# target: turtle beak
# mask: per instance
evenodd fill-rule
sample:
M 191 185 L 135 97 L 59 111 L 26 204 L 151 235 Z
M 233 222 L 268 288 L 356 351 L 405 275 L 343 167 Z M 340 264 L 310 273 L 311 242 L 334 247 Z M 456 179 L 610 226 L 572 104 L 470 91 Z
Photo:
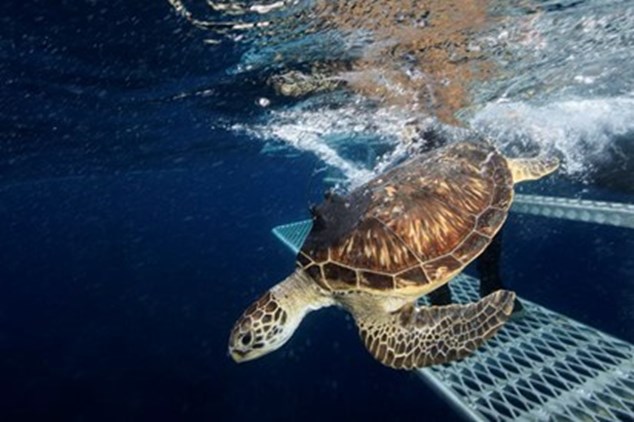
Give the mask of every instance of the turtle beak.
M 246 361 L 249 359 L 245 359 L 245 353 L 239 350 L 231 349 L 229 349 L 228 354 L 236 363 L 241 363 Z

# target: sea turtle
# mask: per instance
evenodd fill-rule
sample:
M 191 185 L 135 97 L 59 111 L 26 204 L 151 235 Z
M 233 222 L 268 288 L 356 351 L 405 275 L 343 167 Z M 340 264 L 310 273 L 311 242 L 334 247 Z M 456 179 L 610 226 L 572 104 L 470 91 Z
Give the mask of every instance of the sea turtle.
M 474 303 L 439 306 L 418 306 L 417 299 L 449 281 L 485 249 L 504 222 L 513 198 L 513 183 L 541 178 L 558 168 L 558 159 L 544 157 L 517 159 L 506 158 L 486 141 L 452 143 L 424 155 L 416 156 L 354 190 L 346 196 L 328 195 L 323 203 L 313 209 L 314 226 L 297 257 L 297 270 L 287 278 L 272 288 L 248 308 L 234 325 L 229 342 L 229 354 L 238 362 L 251 360 L 277 349 L 287 342 L 307 313 L 326 306 L 337 305 L 350 313 L 356 322 L 363 342 L 372 355 L 382 363 L 393 368 L 409 369 L 447 362 L 465 357 L 495 333 L 510 316 L 515 296 L 514 292 L 499 290 Z

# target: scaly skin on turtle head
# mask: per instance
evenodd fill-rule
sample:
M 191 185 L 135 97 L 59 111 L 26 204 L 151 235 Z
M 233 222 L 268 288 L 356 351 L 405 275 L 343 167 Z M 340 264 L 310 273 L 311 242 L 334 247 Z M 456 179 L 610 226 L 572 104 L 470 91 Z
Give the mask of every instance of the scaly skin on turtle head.
M 249 307 L 235 323 L 230 335 L 228 351 L 231 357 L 238 363 L 255 359 L 276 350 L 282 346 L 290 339 L 304 317 L 309 312 L 334 303 L 329 293 L 322 289 L 302 271 L 296 271 L 283 281 L 272 288 Z
M 241 362 L 255 359 L 282 346 L 293 333 L 285 328 L 288 318 L 288 314 L 269 291 L 250 306 L 242 315 L 235 324 L 231 332 L 229 343 L 229 353 L 236 362 Z

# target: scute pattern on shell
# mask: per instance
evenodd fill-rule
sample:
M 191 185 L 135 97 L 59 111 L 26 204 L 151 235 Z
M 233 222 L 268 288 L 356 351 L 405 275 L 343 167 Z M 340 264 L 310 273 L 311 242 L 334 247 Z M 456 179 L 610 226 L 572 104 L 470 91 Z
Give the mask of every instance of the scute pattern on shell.
M 299 265 L 315 276 L 317 282 L 331 290 L 348 290 L 356 288 L 383 290 L 430 286 L 445 282 L 481 253 L 504 222 L 513 197 L 512 176 L 505 158 L 491 145 L 481 142 L 462 142 L 439 149 L 425 155 L 417 156 L 353 191 L 350 195 L 330 205 L 328 200 L 318 208 L 317 219 L 324 219 L 311 232 L 298 260 Z

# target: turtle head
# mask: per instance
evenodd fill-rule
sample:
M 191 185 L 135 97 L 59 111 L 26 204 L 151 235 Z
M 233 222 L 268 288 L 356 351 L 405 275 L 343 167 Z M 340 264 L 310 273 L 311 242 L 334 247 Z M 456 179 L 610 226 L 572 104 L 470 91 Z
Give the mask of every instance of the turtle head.
M 249 307 L 236 322 L 231 333 L 229 343 L 229 353 L 236 362 L 242 362 L 255 359 L 277 349 L 287 342 L 292 335 L 299 322 L 295 324 L 290 323 L 288 313 L 270 290 Z
M 303 273 L 298 271 L 271 289 L 249 307 L 235 323 L 230 335 L 228 348 L 230 356 L 238 363 L 255 359 L 276 350 L 282 346 L 290 339 L 304 317 L 309 312 L 332 304 L 331 299 L 318 291 L 316 284 Z

